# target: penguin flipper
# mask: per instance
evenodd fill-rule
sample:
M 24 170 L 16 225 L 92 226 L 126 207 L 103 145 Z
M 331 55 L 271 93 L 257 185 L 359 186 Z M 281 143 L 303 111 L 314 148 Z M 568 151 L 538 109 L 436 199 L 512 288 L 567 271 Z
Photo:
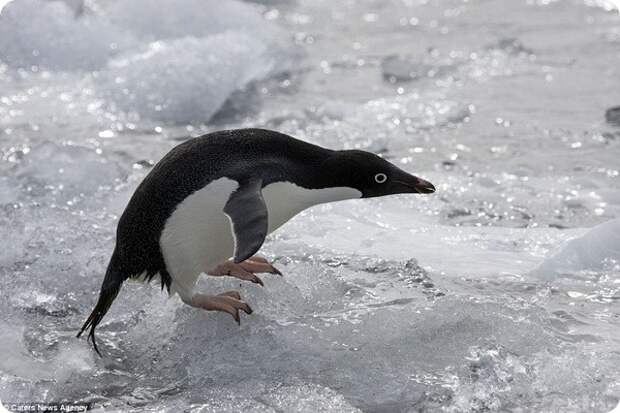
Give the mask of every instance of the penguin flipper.
M 234 253 L 234 262 L 237 263 L 244 261 L 254 255 L 260 248 L 263 244 L 268 231 L 268 212 L 266 204 L 262 195 L 262 181 L 259 179 L 252 179 L 241 184 L 237 190 L 232 194 L 223 209 L 224 213 L 230 218 L 233 237 L 235 242 Z

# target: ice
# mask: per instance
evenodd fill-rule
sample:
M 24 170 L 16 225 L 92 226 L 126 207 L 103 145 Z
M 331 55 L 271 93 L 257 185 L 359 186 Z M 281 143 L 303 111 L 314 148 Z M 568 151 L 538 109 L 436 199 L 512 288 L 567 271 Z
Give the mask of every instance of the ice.
M 118 109 L 128 112 L 133 111 L 146 118 L 179 123 L 209 119 L 219 110 L 230 95 L 253 80 L 265 77 L 277 67 L 275 61 L 269 57 L 264 43 L 247 35 L 233 32 L 227 32 L 202 39 L 191 37 L 168 41 L 160 41 L 153 43 L 143 52 L 111 61 L 110 68 L 97 79 L 97 86 L 98 93 L 114 103 Z
M 118 26 L 139 36 L 149 41 L 155 41 L 159 39 L 172 39 L 190 36 L 200 38 L 232 30 L 239 32 L 248 32 L 255 33 L 259 36 L 265 36 L 270 30 L 265 24 L 260 14 L 256 8 L 238 1 L 196 0 L 159 0 L 155 1 L 139 0 L 129 2 L 117 0 L 102 2 L 101 6 L 109 20 Z
M 596 226 L 583 235 L 567 242 L 558 253 L 545 260 L 536 271 L 543 275 L 569 273 L 573 273 L 581 271 L 598 271 L 606 269 L 619 268 L 620 256 L 620 219 L 615 219 Z
M 392 56 L 383 60 L 381 64 L 383 77 L 388 81 L 392 83 L 401 82 L 406 82 L 425 78 L 442 77 L 449 73 L 453 67 L 446 65 L 436 65 L 428 64 L 423 61 L 418 61 L 415 57 Z
M 108 160 L 97 153 L 96 149 L 82 147 L 75 145 L 61 145 L 51 142 L 43 142 L 30 150 L 28 154 L 13 172 L 15 177 L 21 180 L 25 186 L 29 185 L 47 189 L 62 194 L 66 197 L 81 196 L 95 192 L 101 187 L 113 185 L 116 178 L 122 178 L 121 170 L 115 163 Z
M 616 126 L 620 125 L 620 107 L 613 107 L 608 109 L 607 109 L 605 113 L 605 118 L 607 122 L 611 124 Z
M 30 100 L 30 107 L 34 107 L 37 99 L 44 99 L 48 105 L 50 96 L 60 95 L 60 104 L 72 112 L 88 108 L 88 113 L 80 112 L 83 122 L 101 123 L 101 115 L 112 118 L 136 115 L 148 119 L 173 123 L 200 122 L 209 120 L 232 94 L 253 82 L 287 70 L 290 63 L 278 30 L 266 25 L 256 7 L 235 1 L 186 1 L 130 2 L 118 1 L 95 3 L 95 9 L 78 15 L 64 2 L 36 0 L 18 0 L 7 5 L 0 16 L 0 60 L 10 68 L 9 77 L 31 77 L 44 70 L 43 76 L 54 92 L 32 93 L 37 89 L 30 89 L 29 96 L 20 96 L 18 101 Z M 25 113 L 14 109 L 8 112 L 16 117 Z M 6 99 L 7 105 L 14 105 L 16 98 Z M 67 72 L 79 71 L 69 79 Z M 100 108 L 105 108 L 106 113 L 101 114 Z
M 13 184 L 5 177 L 0 178 L 0 205 L 13 203 L 17 199 L 17 195 Z
M 617 130 L 613 121 L 614 96 L 620 95 L 615 62 L 620 16 L 601 7 L 590 8 L 578 2 L 386 2 L 240 1 L 185 0 L 87 1 L 82 14 L 67 2 L 14 0 L 0 14 L 0 293 L 0 400 L 10 402 L 70 400 L 93 404 L 94 411 L 145 412 L 473 412 L 489 411 L 610 412 L 620 401 L 619 255 L 620 197 Z M 315 207 L 299 215 L 269 237 L 261 251 L 284 275 L 262 275 L 265 288 L 224 277 L 203 277 L 197 286 L 204 294 L 238 290 L 255 311 L 236 324 L 229 315 L 196 311 L 152 285 L 127 281 L 97 332 L 102 358 L 75 335 L 94 305 L 114 242 L 117 221 L 134 190 L 156 162 L 177 143 L 214 129 L 266 126 L 333 149 L 356 148 L 371 150 L 438 187 L 433 196 L 407 195 L 348 201 Z
M 29 69 L 32 65 L 55 70 L 92 70 L 104 67 L 111 55 L 133 43 L 132 39 L 120 30 L 103 19 L 92 16 L 76 17 L 75 13 L 64 2 L 37 0 L 20 0 L 13 1 L 3 8 L 0 17 L 0 60 L 11 67 Z

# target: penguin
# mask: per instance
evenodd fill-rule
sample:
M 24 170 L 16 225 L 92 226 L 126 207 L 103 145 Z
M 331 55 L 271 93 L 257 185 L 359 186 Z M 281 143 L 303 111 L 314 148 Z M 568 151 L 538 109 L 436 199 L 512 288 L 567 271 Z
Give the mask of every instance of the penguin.
M 275 131 L 251 128 L 219 131 L 188 140 L 175 147 L 156 164 L 136 189 L 118 222 L 115 245 L 101 286 L 97 304 L 77 335 L 78 338 L 89 328 L 88 338 L 99 355 L 94 332 L 117 296 L 124 281 L 130 278 L 152 281 L 157 278 L 170 295 L 177 294 L 184 303 L 196 308 L 229 313 L 239 323 L 239 311 L 252 314 L 252 309 L 235 290 L 207 296 L 194 290 L 200 275 L 230 276 L 263 285 L 258 273 L 280 273 L 272 264 L 256 254 L 268 235 L 303 210 L 318 204 L 358 198 L 368 198 L 398 194 L 427 194 L 435 192 L 435 187 L 429 182 L 406 172 L 375 154 L 359 150 L 330 150 Z

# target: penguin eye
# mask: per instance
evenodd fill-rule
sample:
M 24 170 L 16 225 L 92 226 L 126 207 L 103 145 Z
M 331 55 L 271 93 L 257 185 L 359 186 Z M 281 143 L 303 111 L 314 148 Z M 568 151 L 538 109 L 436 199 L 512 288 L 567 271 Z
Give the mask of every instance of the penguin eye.
M 386 182 L 387 180 L 388 179 L 386 174 L 384 173 L 379 173 L 374 176 L 374 180 L 378 183 L 381 184 Z

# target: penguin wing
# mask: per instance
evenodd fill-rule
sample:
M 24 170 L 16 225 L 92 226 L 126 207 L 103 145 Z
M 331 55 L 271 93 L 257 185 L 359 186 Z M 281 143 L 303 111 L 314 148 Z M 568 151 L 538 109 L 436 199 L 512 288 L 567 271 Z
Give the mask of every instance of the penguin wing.
M 233 192 L 223 209 L 224 213 L 230 218 L 233 236 L 235 242 L 234 253 L 234 262 L 239 263 L 253 256 L 260 248 L 264 241 L 268 231 L 268 211 L 261 190 L 263 182 L 259 179 L 252 179 L 247 182 L 241 184 L 237 190 Z

